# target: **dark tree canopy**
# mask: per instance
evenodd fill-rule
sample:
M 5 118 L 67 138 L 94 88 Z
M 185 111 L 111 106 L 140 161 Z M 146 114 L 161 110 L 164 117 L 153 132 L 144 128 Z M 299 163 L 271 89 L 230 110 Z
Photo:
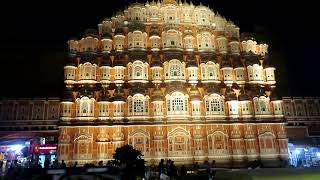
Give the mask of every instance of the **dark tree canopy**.
M 146 168 L 144 159 L 142 159 L 142 153 L 138 150 L 134 149 L 132 146 L 128 145 L 124 145 L 123 147 L 117 148 L 113 156 L 114 159 L 113 164 L 122 168 L 123 175 L 124 179 L 135 179 L 137 176 L 144 177 L 145 169 Z

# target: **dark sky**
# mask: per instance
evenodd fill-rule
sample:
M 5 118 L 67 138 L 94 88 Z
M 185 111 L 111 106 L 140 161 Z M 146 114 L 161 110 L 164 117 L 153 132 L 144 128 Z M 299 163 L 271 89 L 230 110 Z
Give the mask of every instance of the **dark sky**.
M 8 11 L 1 11 L 1 38 L 0 42 L 1 76 L 1 97 L 57 97 L 61 95 L 63 84 L 63 66 L 65 62 L 67 48 L 66 44 L 67 40 L 73 37 L 80 38 L 86 28 L 96 28 L 98 23 L 106 17 L 110 17 L 116 11 L 125 7 L 131 1 L 111 0 L 89 1 L 66 1 L 62 3 L 55 1 L 42 1 L 35 3 L 29 1 L 17 2 L 13 1 L 2 7 Z M 260 33 L 259 39 L 266 40 L 270 47 L 271 62 L 277 67 L 278 90 L 282 96 L 318 96 L 318 70 L 320 63 L 318 52 L 320 47 L 318 23 L 316 5 L 300 1 L 293 2 L 276 0 L 199 0 L 193 4 L 201 2 L 205 5 L 209 5 L 239 26 L 241 32 L 246 31 Z

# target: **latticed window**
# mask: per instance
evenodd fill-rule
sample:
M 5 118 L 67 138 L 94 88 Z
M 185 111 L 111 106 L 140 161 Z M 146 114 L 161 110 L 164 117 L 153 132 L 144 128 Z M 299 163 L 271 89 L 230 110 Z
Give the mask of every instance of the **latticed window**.
M 181 67 L 177 64 L 172 64 L 170 70 L 170 75 L 173 76 L 180 76 L 181 74 Z
M 214 70 L 213 66 L 209 66 L 208 69 L 208 73 L 209 77 L 213 77 L 214 75 Z
M 142 75 L 142 68 L 140 66 L 136 66 L 134 70 L 136 78 L 137 77 L 138 77 Z
M 215 100 L 214 98 L 211 102 L 211 111 L 216 112 L 221 110 L 220 107 L 220 100 L 215 98 Z
M 134 101 L 134 112 L 144 112 L 143 107 L 143 101 L 139 99 L 138 99 Z
M 173 111 L 183 111 L 184 109 L 183 103 L 183 99 L 180 97 L 175 97 L 172 102 L 172 107 Z

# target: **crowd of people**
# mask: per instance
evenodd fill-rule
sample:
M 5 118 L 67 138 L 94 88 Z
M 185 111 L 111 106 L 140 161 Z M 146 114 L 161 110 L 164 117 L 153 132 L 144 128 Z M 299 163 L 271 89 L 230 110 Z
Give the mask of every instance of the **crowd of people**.
M 185 165 L 182 165 L 178 168 L 174 163 L 174 161 L 170 160 L 170 159 L 165 162 L 165 160 L 163 159 L 161 159 L 157 168 L 157 170 L 158 178 L 161 179 L 165 180 L 168 179 L 174 179 L 178 176 L 186 176 L 188 172 L 188 170 L 194 174 L 199 174 L 199 172 L 202 172 L 207 174 L 208 175 L 208 179 L 213 179 L 216 173 L 215 169 L 215 161 L 213 160 L 211 164 L 206 160 L 207 161 L 204 161 L 202 165 L 198 165 L 200 164 L 197 162 L 195 162 L 192 166 L 191 168 L 190 166 L 186 167 Z

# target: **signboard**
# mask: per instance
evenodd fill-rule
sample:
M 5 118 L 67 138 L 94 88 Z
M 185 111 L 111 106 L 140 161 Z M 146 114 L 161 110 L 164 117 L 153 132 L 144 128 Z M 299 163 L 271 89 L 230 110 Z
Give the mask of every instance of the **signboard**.
M 57 146 L 53 144 L 46 144 L 44 145 L 36 145 L 34 148 L 34 152 L 37 153 L 48 153 L 54 151 L 58 150 L 57 149 Z

